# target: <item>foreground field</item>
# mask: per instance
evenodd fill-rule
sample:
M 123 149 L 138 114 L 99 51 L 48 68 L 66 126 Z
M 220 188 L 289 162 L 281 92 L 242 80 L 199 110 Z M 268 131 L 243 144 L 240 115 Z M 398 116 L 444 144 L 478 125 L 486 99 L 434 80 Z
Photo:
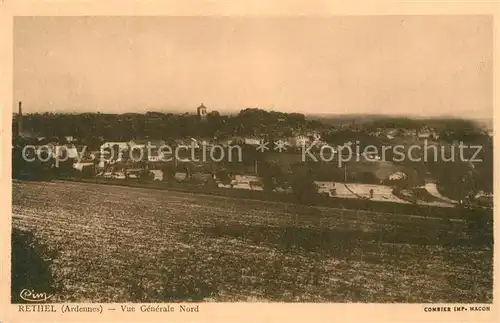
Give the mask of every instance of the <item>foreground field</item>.
M 492 302 L 492 248 L 471 241 L 467 235 L 467 223 L 463 222 L 322 208 L 308 208 L 282 204 L 173 192 L 82 183 L 56 182 L 14 182 L 13 187 L 13 227 L 33 233 L 40 242 L 57 253 L 50 267 L 55 284 L 60 286 L 53 301 L 104 302 L 211 301 L 418 302 Z

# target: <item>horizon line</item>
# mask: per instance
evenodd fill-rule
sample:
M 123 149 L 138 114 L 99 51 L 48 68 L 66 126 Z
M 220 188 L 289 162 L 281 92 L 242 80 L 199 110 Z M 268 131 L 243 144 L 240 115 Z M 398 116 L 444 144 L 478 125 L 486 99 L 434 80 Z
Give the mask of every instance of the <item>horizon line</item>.
M 214 109 L 208 111 L 216 111 L 223 115 L 238 115 L 242 110 L 249 109 L 257 109 L 269 112 L 275 112 L 287 114 L 297 113 L 306 116 L 329 117 L 387 117 L 421 119 L 443 118 L 466 119 L 484 119 L 493 120 L 494 115 L 486 116 L 460 116 L 449 114 L 438 114 L 426 115 L 398 113 L 399 114 L 392 113 L 388 114 L 373 112 L 358 112 L 354 113 L 332 112 L 319 112 L 317 113 L 311 112 L 289 111 L 287 112 L 274 109 L 270 109 L 255 107 L 246 107 L 238 110 L 223 109 L 223 110 Z M 50 113 L 57 114 L 71 114 L 75 115 L 88 113 L 93 114 L 123 115 L 126 114 L 136 114 L 143 115 L 147 113 L 180 114 L 196 114 L 195 108 L 191 110 L 171 109 L 145 109 L 138 111 L 131 111 L 131 110 L 119 112 L 99 111 L 51 110 L 27 111 L 23 105 L 23 115 L 38 114 Z M 18 114 L 14 108 L 11 114 Z

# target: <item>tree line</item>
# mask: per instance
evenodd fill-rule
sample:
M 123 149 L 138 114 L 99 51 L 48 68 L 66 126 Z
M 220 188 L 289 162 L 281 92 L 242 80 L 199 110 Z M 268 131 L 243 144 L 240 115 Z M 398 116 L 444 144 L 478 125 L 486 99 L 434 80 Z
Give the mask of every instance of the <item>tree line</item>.
M 81 143 L 96 149 L 101 141 L 127 141 L 140 138 L 147 138 L 167 140 L 172 138 L 195 137 L 224 139 L 236 136 L 291 136 L 297 131 L 326 130 L 330 127 L 321 122 L 314 120 L 307 120 L 303 114 L 295 113 L 284 113 L 259 109 L 245 109 L 234 115 L 222 115 L 217 111 L 212 111 L 207 114 L 205 119 L 201 120 L 198 115 L 186 113 L 180 114 L 153 112 L 142 114 L 135 113 L 115 114 L 89 113 L 74 114 L 64 113 L 37 113 L 25 115 L 23 119 L 23 129 L 32 136 L 62 139 L 66 136 L 72 136 L 81 139 Z

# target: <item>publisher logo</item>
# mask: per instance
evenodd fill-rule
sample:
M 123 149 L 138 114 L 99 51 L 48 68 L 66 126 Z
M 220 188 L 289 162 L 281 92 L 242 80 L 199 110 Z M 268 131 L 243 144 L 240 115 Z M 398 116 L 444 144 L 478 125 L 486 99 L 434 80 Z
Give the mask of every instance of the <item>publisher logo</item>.
M 33 302 L 45 302 L 50 299 L 53 295 L 46 293 L 39 293 L 32 290 L 27 289 L 23 289 L 20 293 L 20 298 L 26 301 Z

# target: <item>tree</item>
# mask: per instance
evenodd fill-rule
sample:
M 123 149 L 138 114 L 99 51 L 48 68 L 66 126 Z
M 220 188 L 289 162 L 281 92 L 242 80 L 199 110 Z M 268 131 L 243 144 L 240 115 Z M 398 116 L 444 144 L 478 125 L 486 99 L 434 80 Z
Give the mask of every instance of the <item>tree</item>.
M 212 111 L 207 114 L 206 118 L 206 122 L 200 122 L 199 125 L 200 131 L 200 135 L 207 137 L 213 138 L 214 137 L 219 133 L 219 129 L 220 129 L 223 123 L 223 119 L 221 117 L 220 113 L 217 111 Z
M 207 121 L 210 122 L 218 122 L 221 118 L 221 116 L 219 112 L 214 110 L 214 111 L 209 112 L 206 117 Z
M 286 180 L 284 172 L 278 164 L 274 162 L 270 163 L 264 162 L 259 165 L 258 171 L 262 181 L 263 185 L 263 190 L 269 192 L 274 191 L 278 187 L 284 187 Z
M 149 170 L 145 169 L 142 169 L 139 176 L 141 182 L 144 181 L 150 181 L 154 179 L 154 175 Z
M 232 180 L 227 170 L 225 169 L 221 169 L 216 172 L 216 177 L 220 182 L 222 184 L 228 186 L 226 185 L 231 185 L 232 181 Z
M 87 135 L 89 136 L 85 136 L 82 140 L 82 144 L 87 147 L 87 151 L 98 150 L 100 149 L 101 143 L 100 139 L 92 135 Z
M 482 145 L 482 150 L 480 156 L 481 162 L 474 165 L 476 166 L 477 172 L 477 181 L 479 188 L 487 193 L 493 193 L 493 187 L 494 171 L 493 158 L 494 154 L 492 141 Z
M 295 167 L 292 171 L 290 182 L 293 193 L 301 203 L 312 204 L 314 203 L 315 199 L 318 195 L 318 189 L 314 181 L 314 177 L 311 169 L 306 165 L 300 165 Z
M 40 243 L 33 233 L 15 228 L 13 228 L 11 237 L 11 263 L 12 267 L 11 284 L 11 301 L 14 303 L 30 303 L 20 297 L 20 292 L 27 286 L 31 288 L 49 293 L 61 292 L 62 286 L 55 281 L 53 273 L 51 269 L 52 261 L 51 259 L 55 259 L 58 255 L 56 251 Z
M 86 178 L 93 178 L 95 175 L 95 169 L 94 165 L 89 165 L 91 166 L 84 166 L 82 169 L 81 173 L 81 177 Z
M 175 166 L 173 164 L 169 163 L 170 164 L 166 164 L 162 169 L 163 177 L 163 181 L 166 182 L 172 183 L 173 182 L 175 178 L 176 170 Z
M 112 150 L 112 154 L 113 160 L 118 160 L 120 157 L 121 152 L 120 150 L 120 146 L 117 144 L 113 144 L 111 148 Z
M 153 180 L 154 176 L 149 170 L 149 166 L 147 162 L 142 161 L 137 163 L 140 169 L 139 178 L 139 180 L 140 182 Z

